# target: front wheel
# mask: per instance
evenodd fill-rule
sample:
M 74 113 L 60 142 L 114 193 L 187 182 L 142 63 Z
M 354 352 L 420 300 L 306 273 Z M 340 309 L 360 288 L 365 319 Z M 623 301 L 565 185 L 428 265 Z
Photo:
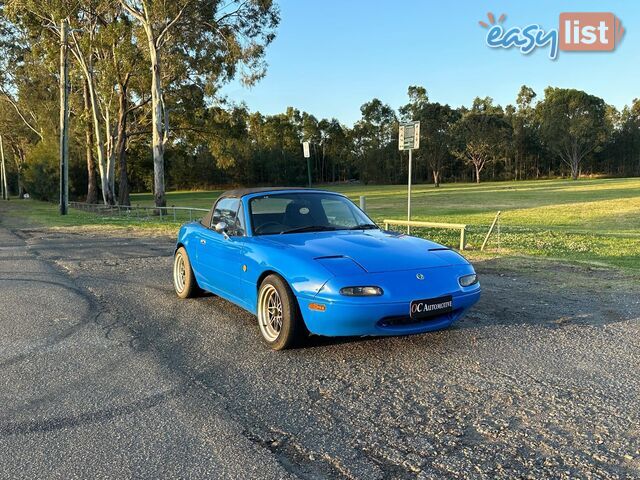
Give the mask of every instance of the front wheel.
M 273 350 L 282 350 L 293 346 L 300 338 L 304 331 L 304 326 L 295 297 L 287 283 L 280 277 L 276 275 L 270 275 L 265 278 L 260 287 L 258 297 L 258 322 L 263 339 Z
M 186 251 L 184 247 L 179 247 L 174 256 L 173 275 L 173 280 L 175 291 L 179 298 L 191 298 L 197 295 L 199 289 Z

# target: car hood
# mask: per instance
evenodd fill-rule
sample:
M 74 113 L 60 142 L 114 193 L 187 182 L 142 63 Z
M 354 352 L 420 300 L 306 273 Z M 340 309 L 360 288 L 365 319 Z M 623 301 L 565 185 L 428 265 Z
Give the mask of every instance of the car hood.
M 378 230 L 338 230 L 340 231 L 273 235 L 261 237 L 262 239 L 295 249 L 298 255 L 321 262 L 334 273 L 339 274 L 343 269 L 345 274 L 355 273 L 352 268 L 344 268 L 339 264 L 344 264 L 345 257 L 358 264 L 362 270 L 372 273 L 378 272 L 407 270 L 464 264 L 468 263 L 462 256 L 434 242 L 410 236 Z

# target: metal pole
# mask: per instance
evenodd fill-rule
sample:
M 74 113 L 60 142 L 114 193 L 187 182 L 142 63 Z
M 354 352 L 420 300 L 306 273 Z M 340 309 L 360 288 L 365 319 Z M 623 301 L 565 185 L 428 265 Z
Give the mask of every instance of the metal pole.
M 68 99 L 69 89 L 68 64 L 68 52 L 67 43 L 68 27 L 66 19 L 61 21 L 60 40 L 61 44 L 60 49 L 60 144 L 60 215 L 65 215 L 69 212 L 67 208 L 68 202 L 68 156 L 69 152 L 68 143 L 69 115 L 69 103 Z
M 485 238 L 480 250 L 483 251 L 493 231 L 493 230 L 498 222 L 502 211 L 498 211 L 495 217 Z
M 411 197 L 412 175 L 412 149 L 409 149 L 409 155 L 408 178 L 408 189 L 407 212 L 407 221 L 410 222 L 411 220 Z M 407 234 L 410 234 L 410 225 L 407 225 Z
M 360 209 L 365 212 L 366 212 L 366 196 L 360 196 L 359 199 Z
M 308 177 L 308 186 L 311 187 L 312 185 L 311 165 L 311 158 L 309 157 L 307 157 L 307 161 Z

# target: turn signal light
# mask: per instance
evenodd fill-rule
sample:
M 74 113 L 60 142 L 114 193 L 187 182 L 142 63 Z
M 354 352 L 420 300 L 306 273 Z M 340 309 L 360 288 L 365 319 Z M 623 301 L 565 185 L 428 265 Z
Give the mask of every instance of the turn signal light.
M 310 303 L 309 305 L 309 309 L 311 310 L 323 312 L 326 311 L 326 306 L 322 304 L 314 303 Z

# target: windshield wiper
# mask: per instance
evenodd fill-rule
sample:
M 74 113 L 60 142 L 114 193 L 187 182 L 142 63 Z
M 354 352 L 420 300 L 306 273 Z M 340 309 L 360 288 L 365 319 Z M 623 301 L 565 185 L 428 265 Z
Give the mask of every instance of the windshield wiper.
M 364 223 L 366 224 L 361 224 L 348 228 L 351 230 L 361 230 L 376 229 L 380 228 L 377 225 L 369 223 Z
M 283 231 L 280 232 L 280 234 L 297 233 L 316 231 L 333 231 L 337 229 L 335 227 L 315 225 L 309 225 L 307 226 L 298 227 Z

